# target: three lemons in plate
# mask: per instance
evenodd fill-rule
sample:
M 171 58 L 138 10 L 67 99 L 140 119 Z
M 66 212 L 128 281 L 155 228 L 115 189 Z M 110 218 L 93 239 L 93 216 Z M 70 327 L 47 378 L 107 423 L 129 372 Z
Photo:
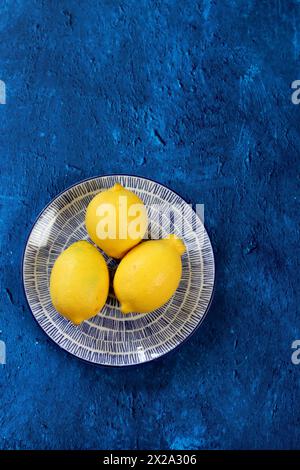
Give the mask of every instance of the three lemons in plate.
M 135 312 L 147 313 L 164 305 L 174 294 L 180 282 L 182 271 L 181 255 L 185 252 L 185 247 L 182 241 L 173 234 L 161 240 L 154 240 L 142 241 L 148 226 L 147 208 L 136 194 L 117 183 L 111 188 L 98 194 L 92 199 L 87 208 L 85 222 L 87 231 L 92 241 L 109 256 L 121 260 L 115 273 L 113 285 L 116 296 L 120 303 L 120 308 L 123 313 Z M 105 304 L 109 289 L 109 275 L 107 266 L 103 256 L 95 246 L 86 241 L 79 241 L 74 243 L 60 254 L 54 264 L 50 278 L 50 293 L 53 305 L 57 311 L 75 324 L 79 324 L 97 314 Z

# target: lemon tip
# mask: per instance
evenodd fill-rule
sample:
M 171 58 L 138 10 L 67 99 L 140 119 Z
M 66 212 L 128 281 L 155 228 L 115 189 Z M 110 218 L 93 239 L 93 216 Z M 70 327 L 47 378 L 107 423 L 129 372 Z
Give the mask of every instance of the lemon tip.
M 113 187 L 112 185 L 112 189 L 111 187 L 110 190 L 116 192 L 114 191 L 118 191 L 124 188 L 123 187 L 120 183 L 115 183 Z
M 122 313 L 126 314 L 132 312 L 132 309 L 131 309 L 129 304 L 123 303 L 122 302 L 120 309 Z
M 178 236 L 174 234 L 169 234 L 165 239 L 170 241 L 171 242 L 173 246 L 179 254 L 180 256 L 184 254 L 186 250 L 186 248 L 184 242 Z

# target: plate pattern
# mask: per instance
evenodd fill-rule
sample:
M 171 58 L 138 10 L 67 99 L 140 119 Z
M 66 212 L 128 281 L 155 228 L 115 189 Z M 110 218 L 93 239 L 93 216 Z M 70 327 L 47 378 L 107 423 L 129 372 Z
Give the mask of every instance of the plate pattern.
M 209 306 L 213 291 L 215 272 L 213 252 L 209 238 L 203 224 L 193 210 L 180 196 L 164 186 L 147 179 L 133 176 L 112 175 L 99 177 L 83 181 L 69 188 L 55 198 L 43 211 L 38 218 L 30 234 L 24 251 L 23 268 L 23 278 L 25 293 L 31 310 L 36 320 L 49 337 L 63 349 L 83 360 L 96 364 L 112 366 L 124 366 L 140 364 L 157 358 L 171 351 L 190 336 L 201 322 Z M 183 237 L 187 250 L 182 258 L 183 268 L 181 283 L 175 294 L 166 305 L 146 315 L 140 314 L 122 314 L 115 296 L 111 290 L 105 306 L 97 316 L 76 327 L 57 313 L 51 302 L 49 290 L 49 282 L 51 270 L 58 255 L 73 242 L 83 239 L 89 240 L 84 224 L 85 210 L 90 200 L 100 191 L 112 186 L 117 182 L 134 191 L 151 210 L 151 214 L 156 222 L 150 224 L 149 237 L 154 238 L 167 235 L 170 231 L 170 222 L 163 209 L 171 204 L 175 214 L 184 215 L 185 229 Z M 117 264 L 116 261 L 105 255 L 112 276 Z M 175 223 L 172 232 L 182 236 Z

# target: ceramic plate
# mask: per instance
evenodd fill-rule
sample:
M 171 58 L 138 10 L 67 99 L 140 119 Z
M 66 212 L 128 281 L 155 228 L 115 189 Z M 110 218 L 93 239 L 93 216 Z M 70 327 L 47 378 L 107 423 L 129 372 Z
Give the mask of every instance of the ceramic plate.
M 193 210 L 180 196 L 161 184 L 144 178 L 121 175 L 111 175 L 92 178 L 81 182 L 69 188 L 57 196 L 40 214 L 31 231 L 24 251 L 23 268 L 23 278 L 25 293 L 33 315 L 41 327 L 54 342 L 73 355 L 91 363 L 110 366 L 122 366 L 135 365 L 153 360 L 171 351 L 187 339 L 200 324 L 209 307 L 213 291 L 215 270 L 213 252 L 209 238 L 200 219 Z M 149 228 L 148 238 L 163 237 L 172 231 L 183 238 L 187 250 L 182 258 L 183 270 L 181 282 L 175 294 L 166 305 L 148 314 L 122 314 L 113 292 L 111 290 L 105 306 L 97 316 L 76 326 L 58 314 L 52 305 L 49 292 L 49 280 L 52 267 L 59 254 L 73 242 L 84 239 L 89 240 L 84 223 L 86 207 L 95 194 L 114 185 L 117 181 L 134 192 L 145 202 L 152 221 Z M 116 261 L 105 255 L 112 276 L 117 265 Z M 169 218 L 170 208 L 173 215 Z

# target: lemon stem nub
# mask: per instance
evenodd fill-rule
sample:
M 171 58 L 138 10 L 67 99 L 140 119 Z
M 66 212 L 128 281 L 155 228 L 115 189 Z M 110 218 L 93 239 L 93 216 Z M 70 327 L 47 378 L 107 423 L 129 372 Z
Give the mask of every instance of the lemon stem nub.
M 115 183 L 113 187 L 109 189 L 111 190 L 109 191 L 115 191 L 113 192 L 118 191 L 120 191 L 118 190 L 124 189 L 122 185 L 118 183 Z
M 182 240 L 174 234 L 172 234 L 167 237 L 164 239 L 170 242 L 179 254 L 180 256 L 184 254 L 186 250 L 185 246 Z
M 132 312 L 132 310 L 128 304 L 126 304 L 122 303 L 120 308 L 122 313 L 126 313 L 124 314 Z

